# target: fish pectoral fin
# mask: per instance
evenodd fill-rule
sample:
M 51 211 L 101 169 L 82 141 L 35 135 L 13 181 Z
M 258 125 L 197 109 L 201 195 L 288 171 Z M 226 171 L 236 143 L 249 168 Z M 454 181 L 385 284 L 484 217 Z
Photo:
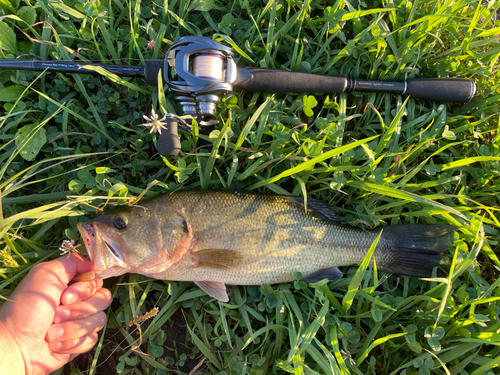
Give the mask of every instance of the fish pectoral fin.
M 240 252 L 232 250 L 216 249 L 206 249 L 191 253 L 190 255 L 194 263 L 193 267 L 200 268 L 207 268 L 226 269 L 230 268 L 240 262 L 242 258 L 242 254 Z
M 225 283 L 221 282 L 209 281 L 196 281 L 195 284 L 206 293 L 210 296 L 220 301 L 224 302 L 228 302 L 229 298 L 226 291 L 226 287 Z
M 335 281 L 342 278 L 343 277 L 343 273 L 337 268 L 339 267 L 331 267 L 333 268 L 328 268 L 320 270 L 317 271 L 311 274 L 304 276 L 301 280 L 306 282 L 308 283 L 312 283 L 320 281 L 324 279 L 328 279 L 331 282 Z

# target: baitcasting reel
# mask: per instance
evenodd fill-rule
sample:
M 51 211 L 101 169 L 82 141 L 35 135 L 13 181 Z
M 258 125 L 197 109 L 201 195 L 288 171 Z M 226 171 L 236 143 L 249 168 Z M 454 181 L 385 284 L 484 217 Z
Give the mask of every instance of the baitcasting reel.
M 158 86 L 158 72 L 162 70 L 164 82 L 175 95 L 184 115 L 190 115 L 197 120 L 198 124 L 205 127 L 217 124 L 217 120 L 213 119 L 221 97 L 231 94 L 235 88 L 253 92 L 294 93 L 338 93 L 358 91 L 367 92 L 393 93 L 418 99 L 448 102 L 464 103 L 471 100 L 475 92 L 475 85 L 471 80 L 462 78 L 431 78 L 409 79 L 405 81 L 389 81 L 361 80 L 348 77 L 295 72 L 275 69 L 249 68 L 237 68 L 233 58 L 234 54 L 232 49 L 205 37 L 187 36 L 176 39 L 163 60 L 148 60 L 144 67 L 121 65 L 90 64 L 60 61 L 40 61 L 34 60 L 0 59 L 0 69 L 30 70 L 87 74 L 95 72 L 84 67 L 86 65 L 98 66 L 120 76 L 142 77 L 152 86 Z M 178 122 L 185 122 L 180 116 L 168 113 L 165 127 L 157 141 L 157 151 L 164 156 L 177 154 L 180 150 L 180 143 L 177 132 Z
M 191 115 L 200 126 L 208 126 L 212 127 L 217 124 L 217 120 L 212 119 L 215 114 L 220 98 L 232 93 L 235 82 L 251 78 L 251 75 L 243 70 L 239 71 L 233 59 L 233 50 L 207 38 L 195 36 L 189 36 L 176 39 L 168 51 L 163 66 L 163 78 L 170 91 L 176 95 L 175 99 L 181 107 L 182 115 Z M 180 143 L 177 133 L 177 122 L 180 118 L 173 114 L 167 114 L 167 123 L 166 128 L 159 137 L 157 144 L 158 152 L 163 155 L 174 155 L 180 150 Z M 157 85 L 157 78 L 152 76 L 152 82 L 148 81 L 149 69 L 146 69 L 145 74 L 146 79 L 150 84 Z
M 164 65 L 164 78 L 169 87 L 170 91 L 176 94 L 176 98 L 182 108 L 183 113 L 195 116 L 213 116 L 221 96 L 229 95 L 232 91 L 237 74 L 237 68 L 233 58 L 233 50 L 207 38 L 192 36 L 177 39 L 167 53 Z

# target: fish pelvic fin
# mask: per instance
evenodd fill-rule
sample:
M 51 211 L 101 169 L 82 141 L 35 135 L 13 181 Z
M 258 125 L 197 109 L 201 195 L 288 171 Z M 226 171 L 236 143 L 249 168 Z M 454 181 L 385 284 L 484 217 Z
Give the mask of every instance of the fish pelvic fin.
M 329 283 L 340 279 L 343 277 L 343 273 L 340 271 L 338 267 L 331 267 L 333 268 L 328 268 L 319 270 L 311 274 L 304 276 L 301 280 L 306 282 L 309 283 L 314 283 L 320 281 L 324 279 L 328 279 Z
M 442 253 L 446 251 L 449 246 L 453 245 L 453 235 L 456 227 L 449 225 L 410 224 L 406 225 L 389 226 L 383 229 L 383 236 L 393 241 L 394 248 L 389 250 L 390 252 L 386 262 L 379 267 L 382 271 L 394 273 L 402 275 L 417 277 L 431 277 L 433 268 L 445 265 Z
M 227 294 L 226 287 L 225 283 L 221 282 L 209 281 L 196 281 L 195 284 L 206 293 L 211 297 L 223 302 L 228 302 L 229 298 Z
M 199 268 L 207 268 L 224 269 L 228 269 L 237 264 L 242 260 L 242 256 L 241 252 L 236 251 L 232 250 L 216 249 L 207 249 L 194 252 L 190 254 L 191 257 L 194 262 L 194 267 Z

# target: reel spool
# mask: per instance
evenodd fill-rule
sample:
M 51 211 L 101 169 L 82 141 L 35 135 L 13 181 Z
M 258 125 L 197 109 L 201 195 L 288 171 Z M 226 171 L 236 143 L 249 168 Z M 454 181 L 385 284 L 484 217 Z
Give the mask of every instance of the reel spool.
M 187 36 L 176 39 L 168 51 L 163 65 L 164 79 L 169 88 L 176 96 L 176 100 L 182 108 L 182 115 L 190 115 L 195 118 L 200 126 L 214 126 L 218 122 L 212 119 L 215 114 L 220 98 L 233 93 L 233 85 L 237 79 L 238 69 L 233 59 L 234 54 L 232 49 L 207 38 L 195 36 Z M 179 118 L 172 114 L 167 114 L 168 119 L 167 124 L 168 129 L 160 135 L 157 145 L 158 152 L 164 156 L 177 154 L 181 148 L 177 133 L 177 123 Z

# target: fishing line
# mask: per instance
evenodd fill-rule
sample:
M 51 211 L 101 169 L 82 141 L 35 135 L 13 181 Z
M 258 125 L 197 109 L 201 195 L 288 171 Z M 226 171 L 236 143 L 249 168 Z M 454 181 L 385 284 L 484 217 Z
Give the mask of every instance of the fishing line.
M 212 53 L 200 53 L 193 58 L 192 67 L 192 74 L 198 77 L 203 78 L 213 79 L 219 82 L 224 82 L 224 57 L 218 54 Z

